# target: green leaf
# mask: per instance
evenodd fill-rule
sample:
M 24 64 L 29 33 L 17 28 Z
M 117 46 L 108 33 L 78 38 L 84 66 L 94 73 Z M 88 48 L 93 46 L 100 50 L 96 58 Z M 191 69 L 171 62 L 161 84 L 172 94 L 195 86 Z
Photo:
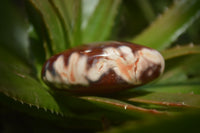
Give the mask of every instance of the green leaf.
M 80 0 L 75 1 L 73 0 L 64 1 L 58 0 L 59 1 L 51 0 L 52 5 L 54 6 L 58 13 L 58 15 L 65 28 L 66 36 L 67 37 L 69 38 L 69 42 L 71 47 L 79 45 L 82 43 L 81 25 L 82 15 L 82 7 L 81 9 L 82 1 Z
M 121 0 L 99 0 L 99 2 L 93 14 L 91 15 L 89 20 L 86 26 L 86 27 L 83 28 L 83 43 L 89 43 L 93 42 L 102 41 L 106 40 L 110 35 L 111 29 L 115 20 L 115 16 L 117 15 L 118 8 L 120 4 Z
M 140 116 L 144 115 L 144 113 L 157 114 L 165 114 L 165 113 L 152 109 L 147 109 L 140 107 L 135 106 L 128 103 L 124 102 L 114 99 L 109 98 L 97 97 L 88 96 L 86 97 L 81 97 L 81 98 L 91 102 L 97 105 L 98 106 L 111 110 L 124 113 L 127 113 L 134 116 L 138 113 L 143 115 Z
M 73 17 L 72 15 L 73 19 L 72 18 L 73 22 L 72 25 L 73 31 L 73 41 L 72 46 L 74 46 L 81 45 L 82 41 L 82 32 L 81 28 L 82 20 L 82 8 L 81 4 L 82 6 L 82 1 L 75 1 L 74 4 L 74 6 L 72 10 L 73 14 L 72 13 Z
M 191 25 L 194 20 L 200 16 L 200 1 L 198 0 L 179 0 L 181 1 L 176 1 L 173 6 L 172 6 L 168 9 L 160 16 L 146 29 L 140 34 L 137 37 L 133 38 L 132 42 L 133 42 L 151 47 L 160 50 L 170 46 L 171 42 L 172 42 L 177 39 L 177 37 L 181 34 Z
M 67 40 L 66 40 L 63 28 L 58 17 L 51 4 L 47 1 L 33 0 L 29 0 L 31 5 L 40 13 L 41 17 L 45 27 L 45 31 L 47 32 L 47 36 L 46 37 L 47 41 L 50 45 L 54 54 L 63 51 L 65 48 L 66 50 L 67 43 L 66 45 Z M 41 32 L 43 32 L 42 30 L 41 28 Z
M 146 0 L 138 0 L 135 2 L 137 2 L 140 8 L 141 8 L 144 15 L 146 19 L 150 22 L 155 18 L 155 13 L 154 12 L 151 4 L 150 1 Z
M 29 75 L 32 73 L 29 65 L 23 63 L 22 61 L 10 54 L 5 50 L 1 48 L 0 49 L 0 55 L 1 53 L 0 60 L 0 75 L 2 75 L 0 78 L 0 92 L 1 92 L 14 99 L 23 103 L 29 104 L 31 106 L 33 105 L 39 108 L 42 108 L 46 110 L 48 109 L 52 111 L 53 112 L 59 112 L 60 110 L 58 105 L 54 99 L 48 91 L 47 92 L 48 88 L 44 87 L 41 83 Z
M 174 48 L 168 49 L 161 52 L 163 56 L 165 59 L 166 60 L 167 60 L 181 56 L 191 54 L 200 54 L 200 46 L 191 44 L 187 46 L 178 46 Z
M 195 89 L 199 93 L 200 84 L 196 85 L 190 85 L 186 86 L 182 85 L 173 86 L 165 87 L 160 87 L 156 89 L 160 89 L 162 91 L 162 89 L 165 89 L 165 92 L 162 92 L 146 91 L 147 95 L 135 97 L 127 98 L 123 99 L 125 100 L 140 103 L 161 105 L 163 106 L 167 106 L 168 108 L 165 110 L 169 110 L 169 107 L 179 107 L 179 108 L 183 107 L 188 108 L 199 108 L 200 110 L 200 95 L 198 94 L 193 94 L 195 93 Z M 170 90 L 175 89 L 176 91 L 177 92 L 170 93 Z M 189 92 L 185 94 L 183 93 L 185 90 Z M 167 92 L 168 90 L 169 92 Z M 136 91 L 135 93 L 137 93 Z

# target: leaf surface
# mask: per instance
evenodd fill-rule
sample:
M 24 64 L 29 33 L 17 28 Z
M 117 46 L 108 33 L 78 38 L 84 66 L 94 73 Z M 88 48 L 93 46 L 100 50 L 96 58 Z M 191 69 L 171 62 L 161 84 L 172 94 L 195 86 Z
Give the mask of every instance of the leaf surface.
M 31 0 L 29 0 L 31 5 L 38 11 L 39 11 L 40 14 L 45 27 L 45 30 L 47 32 L 47 36 L 45 36 L 47 40 L 47 43 L 50 43 L 51 48 L 54 54 L 63 51 L 65 48 L 66 50 L 67 45 L 66 43 L 67 41 L 65 37 L 64 30 L 61 23 L 60 22 L 59 18 L 54 9 L 50 3 L 49 1 Z M 45 32 L 44 31 L 40 31 L 43 32 Z
M 81 44 L 82 42 L 82 33 L 81 29 L 82 15 L 82 1 L 78 0 L 79 1 L 70 0 L 66 1 L 62 1 L 58 0 L 58 1 L 51 0 L 51 2 L 57 12 L 57 14 L 60 18 L 60 20 L 63 24 L 64 30 L 65 28 L 66 37 L 69 39 L 70 47 L 73 47 Z
M 88 22 L 86 26 L 83 30 L 83 43 L 88 43 L 100 41 L 104 41 L 108 38 L 111 33 L 111 29 L 114 23 L 116 15 L 117 15 L 118 8 L 120 4 L 121 0 L 99 0 L 99 2 L 95 10 L 91 16 L 90 17 Z
M 195 20 L 200 16 L 200 1 L 198 0 L 179 0 L 181 1 L 176 1 L 173 6 L 172 6 L 168 9 L 162 14 L 146 29 L 140 34 L 134 38 L 133 38 L 132 42 L 133 42 L 151 47 L 156 49 L 161 50 L 169 46 L 170 46 L 171 42 L 172 42 L 177 39 L 177 37 L 183 33 L 192 23 Z

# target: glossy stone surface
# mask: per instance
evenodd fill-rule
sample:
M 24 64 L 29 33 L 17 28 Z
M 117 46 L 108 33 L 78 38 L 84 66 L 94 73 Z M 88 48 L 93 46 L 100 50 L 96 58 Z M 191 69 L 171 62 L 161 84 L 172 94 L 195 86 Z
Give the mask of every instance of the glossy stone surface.
M 42 77 L 43 81 L 54 88 L 61 89 L 65 89 L 69 91 L 80 93 L 108 93 L 135 87 L 149 82 L 157 78 L 163 73 L 164 69 L 164 59 L 158 51 L 143 46 L 130 43 L 126 42 L 105 42 L 101 43 L 97 43 L 92 45 L 86 45 L 76 48 L 70 49 L 58 54 L 51 57 L 44 65 L 42 71 Z

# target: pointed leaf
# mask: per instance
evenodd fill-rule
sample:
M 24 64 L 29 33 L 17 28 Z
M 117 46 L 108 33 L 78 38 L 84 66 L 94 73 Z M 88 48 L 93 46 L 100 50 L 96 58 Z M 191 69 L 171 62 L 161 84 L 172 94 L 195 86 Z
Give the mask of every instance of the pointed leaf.
M 0 54 L 1 52 L 0 61 L 0 75 L 2 75 L 0 78 L 0 92 L 1 92 L 12 98 L 17 100 L 23 103 L 36 106 L 36 107 L 45 109 L 45 110 L 49 109 L 53 112 L 60 112 L 60 109 L 58 105 L 54 99 L 48 91 L 48 88 L 45 87 L 41 85 L 41 83 L 30 76 L 31 71 L 30 66 L 28 66 L 22 62 L 22 61 L 10 54 L 5 50 L 1 48 L 0 49 Z
M 162 51 L 162 54 L 165 59 L 166 60 L 174 58 L 185 55 L 192 54 L 200 54 L 200 46 L 191 44 L 187 46 L 178 46 L 174 48 L 169 49 Z
M 82 97 L 82 99 L 84 99 L 93 103 L 101 107 L 112 110 L 116 110 L 120 112 L 127 113 L 134 116 L 136 113 L 140 113 L 142 114 L 146 113 L 159 114 L 165 114 L 165 113 L 152 109 L 147 109 L 140 107 L 135 106 L 128 103 L 113 99 L 109 98 L 97 97 L 87 96 L 89 97 Z
M 51 0 L 52 5 L 54 6 L 56 11 L 57 11 L 61 21 L 62 22 L 64 27 L 65 27 L 66 37 L 68 37 L 69 42 L 71 47 L 78 45 L 80 45 L 82 40 L 81 31 L 81 18 L 82 10 L 81 6 L 82 1 L 78 0 L 76 1 L 72 0 L 64 1 L 59 0 L 57 1 Z
M 196 90 L 200 88 L 200 83 L 199 85 L 192 86 L 194 85 L 186 86 L 180 85 L 169 87 L 167 88 L 173 89 L 171 88 L 176 89 L 178 88 L 178 90 L 175 91 L 178 93 L 158 92 L 146 92 L 148 93 L 147 95 L 136 97 L 138 96 L 131 98 L 127 98 L 126 100 L 134 102 L 150 104 L 153 104 L 171 107 L 176 107 L 199 108 L 200 110 L 200 95 L 198 94 L 193 94 L 195 93 L 194 90 L 198 91 L 199 90 Z M 186 90 L 187 88 L 188 92 L 190 88 L 190 93 L 186 94 L 180 93 L 184 90 Z M 162 87 L 159 87 L 159 89 L 162 89 Z M 163 89 L 167 89 L 166 87 Z M 179 90 L 179 93 L 178 91 Z
M 103 41 L 107 39 L 108 38 L 111 31 L 111 29 L 114 23 L 115 17 L 117 14 L 118 8 L 120 4 L 121 0 L 100 0 L 94 12 L 90 18 L 89 22 L 88 20 L 87 26 L 83 29 L 83 43 L 88 43 L 92 42 Z
M 159 50 L 163 49 L 167 47 L 181 34 L 191 25 L 194 20 L 200 16 L 200 1 L 198 0 L 182 0 L 174 2 L 174 5 L 167 10 L 160 16 L 146 29 L 140 34 L 131 41 L 133 42 L 151 47 Z
M 47 42 L 50 43 L 51 47 L 52 47 L 53 53 L 55 53 L 63 51 L 65 48 L 66 50 L 66 42 L 65 36 L 62 25 L 58 17 L 51 4 L 47 1 L 33 0 L 29 0 L 31 5 L 37 10 L 38 10 L 40 14 L 46 30 L 47 34 L 46 39 L 47 37 Z

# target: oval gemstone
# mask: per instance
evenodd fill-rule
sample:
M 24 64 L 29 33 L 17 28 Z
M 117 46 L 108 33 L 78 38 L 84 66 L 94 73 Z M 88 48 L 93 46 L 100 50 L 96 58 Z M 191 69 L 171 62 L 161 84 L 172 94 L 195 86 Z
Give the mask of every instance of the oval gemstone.
M 69 49 L 61 53 L 55 55 L 50 58 L 44 65 L 42 71 L 42 77 L 43 81 L 54 88 L 61 89 L 65 89 L 72 92 L 89 94 L 90 93 L 107 93 L 114 92 L 142 85 L 154 80 L 162 74 L 164 70 L 164 60 L 161 54 L 157 51 L 153 49 L 147 47 L 126 42 L 113 42 L 106 42 L 80 46 L 80 47 Z

